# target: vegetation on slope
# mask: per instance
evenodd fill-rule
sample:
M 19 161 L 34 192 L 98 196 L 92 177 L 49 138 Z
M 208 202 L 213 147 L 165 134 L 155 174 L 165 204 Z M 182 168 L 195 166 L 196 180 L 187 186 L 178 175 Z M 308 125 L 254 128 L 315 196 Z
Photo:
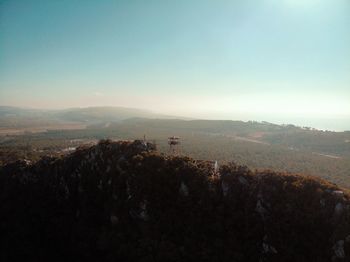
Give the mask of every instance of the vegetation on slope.
M 0 257 L 1 261 L 12 261 L 20 258 L 32 261 L 61 261 L 74 259 L 92 261 L 331 261 L 349 261 L 350 253 L 350 198 L 331 183 L 311 177 L 270 172 L 253 172 L 245 167 L 232 164 L 220 167 L 220 175 L 214 173 L 211 162 L 196 161 L 187 157 L 170 157 L 157 153 L 153 145 L 142 141 L 128 142 L 101 141 L 98 145 L 79 149 L 70 155 L 59 158 L 46 157 L 32 165 L 21 161 L 1 167 L 0 172 Z
M 26 149 L 27 158 L 37 160 L 37 155 L 48 154 L 55 155 L 55 152 L 71 147 L 76 147 L 76 141 L 80 140 L 84 142 L 99 139 L 108 138 L 125 140 L 126 139 L 138 139 L 144 136 L 151 141 L 156 141 L 159 151 L 165 153 L 169 152 L 167 141 L 168 136 L 175 135 L 181 137 L 181 152 L 185 155 L 198 159 L 217 160 L 221 163 L 229 162 L 233 159 L 239 164 L 247 166 L 252 169 L 272 169 L 277 171 L 308 174 L 321 177 L 342 186 L 350 188 L 350 132 L 326 132 L 291 126 L 281 126 L 263 122 L 222 121 L 196 120 L 191 121 L 158 119 L 129 119 L 116 123 L 107 123 L 91 126 L 83 130 L 54 130 L 44 133 L 28 134 L 21 136 L 0 136 L 0 165 L 16 158 L 7 157 L 9 152 L 13 155 L 14 151 Z M 22 151 L 17 155 L 23 155 Z

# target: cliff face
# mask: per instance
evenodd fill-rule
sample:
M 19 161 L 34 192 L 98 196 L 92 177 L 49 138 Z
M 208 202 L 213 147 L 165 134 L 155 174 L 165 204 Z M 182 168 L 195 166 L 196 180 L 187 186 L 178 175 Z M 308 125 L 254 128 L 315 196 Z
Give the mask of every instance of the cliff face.
M 279 174 L 272 172 L 253 172 L 245 167 L 232 165 L 220 167 L 220 176 L 213 176 L 212 165 L 185 157 L 168 157 L 158 154 L 152 145 L 140 141 L 130 142 L 118 142 L 102 141 L 98 145 L 80 149 L 62 159 L 45 158 L 34 164 L 18 162 L 0 168 L 0 261 L 23 259 L 31 261 L 66 261 L 71 260 L 86 261 L 350 261 L 350 197 L 333 185 L 318 179 L 297 175 Z

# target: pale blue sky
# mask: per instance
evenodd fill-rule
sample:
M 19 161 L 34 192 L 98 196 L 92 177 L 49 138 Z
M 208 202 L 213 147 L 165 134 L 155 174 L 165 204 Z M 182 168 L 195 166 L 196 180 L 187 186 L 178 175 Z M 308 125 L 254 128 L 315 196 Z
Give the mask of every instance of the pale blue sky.
M 350 116 L 350 0 L 258 0 L 254 1 L 214 0 L 152 0 L 99 1 L 77 0 L 10 1 L 0 0 L 0 105 L 52 108 L 105 105 L 116 105 L 151 109 L 159 112 L 209 118 L 235 118 L 262 115 L 280 115 L 319 117 L 337 117 Z

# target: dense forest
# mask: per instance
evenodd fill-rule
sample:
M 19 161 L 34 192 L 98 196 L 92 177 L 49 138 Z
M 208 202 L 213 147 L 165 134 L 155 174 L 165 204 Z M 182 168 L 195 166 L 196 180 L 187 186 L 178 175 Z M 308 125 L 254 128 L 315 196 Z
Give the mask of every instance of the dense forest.
M 154 145 L 143 141 L 127 142 L 100 141 L 97 145 L 81 147 L 71 154 L 59 157 L 45 157 L 33 164 L 23 161 L 19 161 L 0 167 L 0 231 L 1 261 L 11 261 L 22 259 L 29 261 L 241 261 L 349 261 L 350 247 L 350 196 L 332 184 L 314 177 L 264 171 L 252 171 L 246 167 L 234 164 L 222 165 L 218 171 L 213 168 L 212 162 L 198 161 L 188 157 L 163 155 L 157 152 Z

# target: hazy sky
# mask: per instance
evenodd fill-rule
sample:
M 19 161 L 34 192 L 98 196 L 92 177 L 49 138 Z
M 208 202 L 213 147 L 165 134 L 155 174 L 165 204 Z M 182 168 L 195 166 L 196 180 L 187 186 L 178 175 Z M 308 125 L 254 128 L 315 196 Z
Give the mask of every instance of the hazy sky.
M 56 0 L 30 1 L 0 0 L 0 105 L 52 108 L 105 105 L 116 105 L 151 109 L 159 112 L 200 117 L 234 118 L 264 115 L 303 117 L 341 118 L 350 116 L 350 0 L 344 0 L 226 0 L 157 0 L 94 1 Z

